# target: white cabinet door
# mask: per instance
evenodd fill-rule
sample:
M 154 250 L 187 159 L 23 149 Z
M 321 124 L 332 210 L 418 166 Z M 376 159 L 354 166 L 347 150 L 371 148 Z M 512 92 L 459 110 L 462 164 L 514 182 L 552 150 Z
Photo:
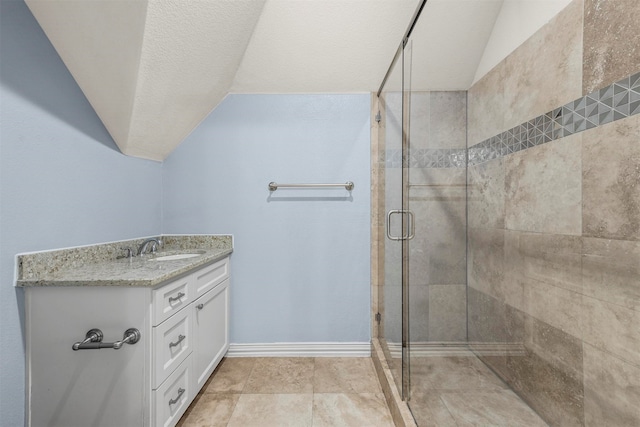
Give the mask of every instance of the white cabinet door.
M 227 279 L 194 302 L 194 332 L 195 336 L 193 357 L 194 359 L 194 383 L 196 392 L 202 387 L 226 352 L 229 346 L 228 332 L 229 310 L 229 280 Z

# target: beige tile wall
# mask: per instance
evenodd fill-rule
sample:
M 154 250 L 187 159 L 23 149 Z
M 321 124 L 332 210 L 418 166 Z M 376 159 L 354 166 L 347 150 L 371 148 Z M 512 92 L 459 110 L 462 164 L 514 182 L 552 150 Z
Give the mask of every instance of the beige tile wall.
M 638 71 L 638 64 L 640 64 L 640 32 L 638 26 L 640 19 L 640 9 L 637 0 L 585 0 L 584 13 L 585 24 L 584 29 L 583 60 L 584 67 L 583 94 L 587 94 L 596 89 L 606 86 Z
M 468 92 L 468 145 L 473 145 L 575 99 L 582 95 L 582 0 L 574 1 L 497 66 L 470 88 Z
M 640 119 L 637 115 L 468 168 L 468 294 L 469 338 L 484 360 L 552 425 L 640 426 L 640 276 Z M 468 146 L 472 145 L 640 70 L 640 7 L 636 0 L 576 0 L 471 88 L 468 93 Z M 372 143 L 372 312 L 383 311 L 384 253 L 384 211 L 384 129 L 372 120 L 372 142 L 381 137 L 382 144 Z M 464 289 L 453 280 L 451 284 L 425 282 L 414 289 L 413 310 L 422 309 L 428 317 L 413 325 L 412 333 L 429 328 L 433 335 L 463 333 L 443 320 L 459 310 L 452 295 Z M 428 100 L 412 103 L 412 123 L 418 123 L 418 130 L 433 137 L 419 140 L 420 148 L 444 148 L 439 141 L 454 138 L 450 128 L 437 128 L 438 121 L 418 120 L 437 115 Z M 437 93 L 444 105 L 455 105 L 456 99 L 446 99 L 446 93 Z M 373 336 L 384 333 L 373 324 Z
M 640 114 L 468 168 L 469 225 L 468 246 L 469 338 L 481 355 L 546 421 L 555 426 L 640 426 L 640 274 Z M 468 139 L 469 146 L 597 89 L 640 71 L 640 4 L 634 0 L 576 0 L 469 90 Z M 493 345 L 492 351 L 486 352 L 487 344 Z
M 584 221 L 582 232 L 585 236 L 632 241 L 640 241 L 640 192 L 638 186 L 640 182 L 640 172 L 638 168 L 640 161 L 640 116 L 636 115 L 626 119 L 595 128 L 584 134 L 582 164 L 583 217 Z

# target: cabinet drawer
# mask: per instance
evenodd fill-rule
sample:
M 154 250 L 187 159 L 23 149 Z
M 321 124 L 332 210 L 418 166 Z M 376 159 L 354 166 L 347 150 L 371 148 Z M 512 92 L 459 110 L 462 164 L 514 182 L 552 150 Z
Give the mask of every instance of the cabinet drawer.
M 154 417 L 153 426 L 171 427 L 175 426 L 188 407 L 193 397 L 193 393 L 191 381 L 191 358 L 187 358 L 169 377 L 158 389 L 153 391 Z
M 153 388 L 157 388 L 176 368 L 179 364 L 183 362 L 191 352 L 193 339 L 192 334 L 192 310 L 183 310 L 170 318 L 158 326 L 153 328 L 153 337 L 154 341 L 153 346 L 154 353 L 153 374 Z
M 188 305 L 193 299 L 191 295 L 191 290 L 189 286 L 190 276 L 186 276 L 160 288 L 153 290 L 152 300 L 153 306 L 153 325 L 158 325 L 180 310 Z
M 229 258 L 227 257 L 219 261 L 198 271 L 190 276 L 191 286 L 192 284 L 193 299 L 196 299 L 229 277 Z

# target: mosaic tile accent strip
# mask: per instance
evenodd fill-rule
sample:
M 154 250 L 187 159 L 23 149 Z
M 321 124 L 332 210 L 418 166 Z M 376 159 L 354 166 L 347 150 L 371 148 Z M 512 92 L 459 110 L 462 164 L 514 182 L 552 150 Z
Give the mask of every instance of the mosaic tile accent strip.
M 402 159 L 402 149 L 390 149 L 384 153 L 385 157 L 384 161 L 387 168 L 400 168 L 404 165 L 413 168 L 462 168 L 466 167 L 465 156 L 466 158 L 466 149 L 411 149 L 407 158 Z
M 555 140 L 640 113 L 640 73 L 636 73 L 611 85 L 595 91 L 589 94 L 479 143 L 469 148 L 469 165 L 474 165 L 486 162 L 519 151 Z
M 555 140 L 640 113 L 640 72 L 584 96 L 472 146 L 468 150 L 469 165 L 476 165 Z M 407 157 L 403 158 L 401 149 L 390 149 L 381 154 L 380 160 L 388 168 L 410 167 L 415 168 L 466 168 L 465 158 L 467 154 L 465 149 L 411 149 Z

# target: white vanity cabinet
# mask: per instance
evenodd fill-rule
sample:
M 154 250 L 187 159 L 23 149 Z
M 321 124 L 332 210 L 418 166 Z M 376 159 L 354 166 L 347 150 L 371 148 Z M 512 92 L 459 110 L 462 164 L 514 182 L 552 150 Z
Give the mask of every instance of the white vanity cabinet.
M 194 302 L 193 325 L 194 335 L 193 372 L 194 370 L 193 383 L 197 391 L 202 387 L 225 354 L 229 346 L 229 280 L 227 279 L 218 286 L 208 291 Z
M 152 426 L 172 426 L 176 424 L 227 351 L 229 346 L 228 334 L 229 302 L 229 266 L 228 257 L 222 260 L 194 272 L 182 279 L 160 288 L 153 290 L 152 300 L 153 314 L 153 371 Z
M 26 288 L 27 417 L 29 426 L 125 426 L 138 427 L 157 426 L 170 427 L 176 424 L 227 351 L 229 344 L 229 258 L 225 257 L 157 288 L 112 286 L 47 286 Z M 124 344 L 117 350 L 110 348 L 72 351 L 72 344 L 84 340 L 86 332 L 95 328 L 102 330 L 104 343 L 122 340 L 124 331 L 134 327 L 140 331 L 140 340 L 134 344 Z

